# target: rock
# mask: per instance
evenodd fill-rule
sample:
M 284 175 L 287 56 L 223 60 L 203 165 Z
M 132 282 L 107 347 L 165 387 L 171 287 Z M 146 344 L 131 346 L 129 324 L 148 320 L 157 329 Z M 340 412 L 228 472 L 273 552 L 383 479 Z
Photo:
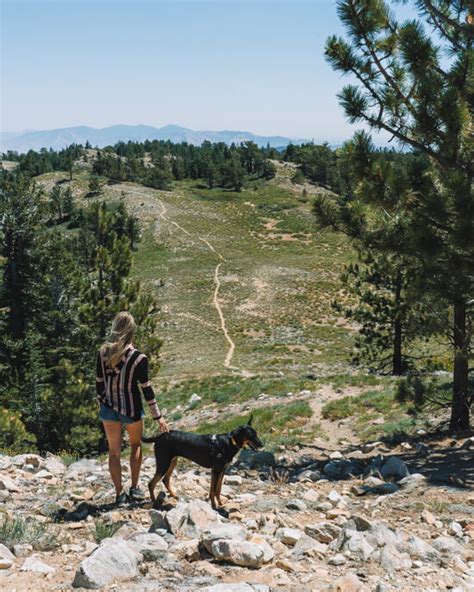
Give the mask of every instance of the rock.
M 246 540 L 246 533 L 245 529 L 238 525 L 230 524 L 222 524 L 204 530 L 201 535 L 201 542 L 208 552 L 211 552 L 211 548 L 213 543 L 218 540 L 235 540 L 242 541 Z
M 307 509 L 307 505 L 302 500 L 294 499 L 295 500 L 291 500 L 286 504 L 286 508 L 300 511 L 303 511 Z
M 315 502 L 319 501 L 319 493 L 313 489 L 308 489 L 303 495 L 303 499 L 307 502 Z
M 143 557 L 144 561 L 154 561 L 160 559 L 168 550 L 168 543 L 159 535 L 155 533 L 136 533 L 130 537 L 129 541 Z
M 53 475 L 48 471 L 44 469 L 42 469 L 35 474 L 35 478 L 40 479 L 44 479 L 48 480 L 53 478 Z
M 242 484 L 243 480 L 241 476 L 237 475 L 226 475 L 225 478 L 225 483 L 228 485 L 233 486 L 237 486 Z
M 297 473 L 296 479 L 297 481 L 301 481 L 308 480 L 313 482 L 317 482 L 321 479 L 321 475 L 320 471 L 311 469 L 305 469 Z
M 355 495 L 360 496 L 367 494 L 380 495 L 385 495 L 394 493 L 399 491 L 399 487 L 394 483 L 389 482 L 387 483 L 383 482 L 379 485 L 373 486 L 371 487 L 364 484 L 360 486 L 355 485 L 350 489 Z
M 203 398 L 196 393 L 193 393 L 190 398 L 188 402 L 188 406 L 193 406 L 200 402 L 202 399 Z
M 21 571 L 26 571 L 33 572 L 42 573 L 46 574 L 56 572 L 55 568 L 51 567 L 40 560 L 38 556 L 33 555 L 27 558 L 26 558 L 21 568 Z
M 435 539 L 432 542 L 433 547 L 442 554 L 447 556 L 454 555 L 461 555 L 464 550 L 463 548 L 457 541 L 450 537 L 440 536 Z
M 211 508 L 209 504 L 200 500 L 194 500 L 191 502 L 179 502 L 176 507 L 166 513 L 166 520 L 167 530 L 177 536 L 187 536 L 193 538 L 199 535 L 203 529 L 223 523 L 219 514 Z
M 254 451 L 247 449 L 243 449 L 238 457 L 238 463 L 245 465 L 250 469 L 254 469 L 266 467 L 270 466 L 275 468 L 276 464 L 275 458 L 273 454 L 267 451 Z
M 344 555 L 340 554 L 337 554 L 332 557 L 328 559 L 327 564 L 337 566 L 345 564 L 347 560 Z
M 13 546 L 13 552 L 16 557 L 25 557 L 29 555 L 33 550 L 33 549 L 32 545 L 23 543 L 24 544 L 17 544 Z
M 325 554 L 327 550 L 327 545 L 324 544 L 303 533 L 294 546 L 292 553 L 292 557 L 299 559 L 303 557 L 304 555 Z
M 54 475 L 63 475 L 66 471 L 66 466 L 60 457 L 50 454 L 48 454 L 45 461 L 44 466 L 45 470 Z
M 15 482 L 9 477 L 5 475 L 0 475 L 0 490 L 5 490 L 9 492 L 19 492 L 21 491 L 19 486 L 17 486 Z
M 355 574 L 347 574 L 337 580 L 333 588 L 334 592 L 362 592 L 364 589 L 364 585 Z
M 400 543 L 402 549 L 408 553 L 412 559 L 418 559 L 428 561 L 432 561 L 438 559 L 438 553 L 435 548 L 430 545 L 418 537 L 414 535 L 408 535 L 408 537 Z
M 434 525 L 436 521 L 435 517 L 432 513 L 425 509 L 425 510 L 422 511 L 421 516 L 421 520 L 427 524 L 430 525 Z
M 415 473 L 410 475 L 409 475 L 399 481 L 398 484 L 399 486 L 403 487 L 404 491 L 410 492 L 418 488 L 425 487 L 427 480 L 425 476 L 419 473 Z
M 338 537 L 341 532 L 341 528 L 332 523 L 328 522 L 322 522 L 322 523 L 311 525 L 306 525 L 304 530 L 307 535 L 317 540 L 322 543 L 329 543 Z
M 343 458 L 341 452 L 337 451 L 334 451 L 329 454 L 330 459 L 335 460 L 337 459 L 338 460 Z
M 150 509 L 149 513 L 152 523 L 150 528 L 150 532 L 154 532 L 157 530 L 165 530 L 167 531 L 169 527 L 166 519 L 167 513 L 166 511 L 159 511 L 154 509 Z
M 249 540 L 249 542 L 253 543 L 261 547 L 264 553 L 263 563 L 267 563 L 273 560 L 275 554 L 273 549 L 270 545 L 265 538 L 255 533 Z
M 462 536 L 463 534 L 463 529 L 461 525 L 457 522 L 454 521 L 449 524 L 448 531 L 448 533 L 454 536 Z
M 275 534 L 276 538 L 285 544 L 289 546 L 293 546 L 296 544 L 303 534 L 302 530 L 285 527 L 282 527 L 277 530 Z
M 14 564 L 15 560 L 15 556 L 11 552 L 5 545 L 0 543 L 0 570 L 7 569 L 11 568 Z
M 392 456 L 385 462 L 380 469 L 380 473 L 383 478 L 387 480 L 392 479 L 398 481 L 408 476 L 409 472 L 407 467 L 405 463 L 399 458 L 395 456 Z
M 10 492 L 5 489 L 6 490 L 0 490 L 0 502 L 3 503 L 13 498 Z
M 200 560 L 201 556 L 199 549 L 199 539 L 191 539 L 193 540 L 179 541 L 172 547 L 171 551 L 176 554 L 179 558 L 183 558 L 190 562 L 192 562 Z
M 17 455 L 11 458 L 11 463 L 16 466 L 23 467 L 29 465 L 35 468 L 40 467 L 44 460 L 40 455 L 34 454 L 26 453 L 28 454 L 23 454 Z
M 80 475 L 95 473 L 99 472 L 102 470 L 99 462 L 93 459 L 82 459 L 71 464 L 67 469 L 65 476 L 67 478 L 73 478 Z
M 76 572 L 72 587 L 95 588 L 99 588 L 108 584 L 114 580 L 125 580 L 139 576 L 138 565 L 141 556 L 132 545 L 123 539 L 117 538 L 107 538 L 102 541 L 100 545 L 92 554 L 82 561 Z
M 347 529 L 342 532 L 337 542 L 337 549 L 349 554 L 353 559 L 364 562 L 368 560 L 374 551 L 374 547 L 368 542 L 366 537 L 363 532 Z
M 252 584 L 243 582 L 245 583 L 225 583 L 207 586 L 197 589 L 200 592 L 270 592 L 270 588 L 263 584 Z
M 212 543 L 211 549 L 211 553 L 216 559 L 226 561 L 243 567 L 258 568 L 262 565 L 264 558 L 264 552 L 260 545 L 245 541 L 221 540 L 217 540 Z
M 330 502 L 335 506 L 340 502 L 344 500 L 343 499 L 341 495 L 335 490 L 331 490 L 328 495 L 327 497 Z
M 363 463 L 355 459 L 350 460 L 346 460 L 333 460 L 325 464 L 323 468 L 323 472 L 328 478 L 336 480 L 347 479 L 353 476 L 359 475 L 363 473 L 364 467 Z
M 380 550 L 377 557 L 374 557 L 388 573 L 403 570 L 409 570 L 412 566 L 412 562 L 408 553 L 401 553 L 392 545 L 385 545 Z

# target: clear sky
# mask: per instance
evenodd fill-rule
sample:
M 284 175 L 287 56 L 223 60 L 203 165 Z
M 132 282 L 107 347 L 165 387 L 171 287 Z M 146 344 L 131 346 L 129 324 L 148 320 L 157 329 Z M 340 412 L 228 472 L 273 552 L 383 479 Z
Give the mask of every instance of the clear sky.
M 240 0 L 190 1 L 132 0 L 0 0 L 2 4 L 2 92 L 1 131 L 44 129 L 82 125 L 102 127 L 119 123 L 161 126 L 172 123 L 196 129 L 230 129 L 338 142 L 351 136 L 355 128 L 345 121 L 335 95 L 344 83 L 339 74 L 333 72 L 322 56 L 327 35 L 342 32 L 333 0 Z

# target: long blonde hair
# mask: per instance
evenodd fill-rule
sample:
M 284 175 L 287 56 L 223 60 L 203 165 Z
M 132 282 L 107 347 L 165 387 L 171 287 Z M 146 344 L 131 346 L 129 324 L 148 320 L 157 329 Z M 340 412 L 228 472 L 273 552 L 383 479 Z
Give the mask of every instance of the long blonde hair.
M 117 314 L 113 320 L 110 334 L 107 341 L 102 345 L 101 350 L 102 354 L 105 358 L 106 363 L 113 368 L 118 364 L 125 350 L 132 341 L 136 326 L 133 316 L 128 311 L 122 311 Z

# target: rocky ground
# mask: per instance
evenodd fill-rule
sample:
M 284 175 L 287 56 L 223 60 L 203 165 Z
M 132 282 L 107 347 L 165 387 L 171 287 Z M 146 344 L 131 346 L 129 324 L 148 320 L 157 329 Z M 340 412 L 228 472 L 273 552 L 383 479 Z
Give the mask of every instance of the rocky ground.
M 111 503 L 113 495 L 104 461 L 84 459 L 66 466 L 59 457 L 34 455 L 0 456 L 0 542 L 0 589 L 11 591 L 69 590 L 76 588 L 141 591 L 234 591 L 323 590 L 355 591 L 474 590 L 474 496 L 472 485 L 474 439 L 426 444 L 403 443 L 391 450 L 378 442 L 347 451 L 326 451 L 314 448 L 282 450 L 277 454 L 244 452 L 228 472 L 223 489 L 226 508 L 217 514 L 205 500 L 209 484 L 207 471 L 182 463 L 177 470 L 174 485 L 181 499 L 164 498 L 155 510 L 147 503 L 116 508 Z M 154 459 L 145 458 L 142 476 L 144 486 L 153 472 Z M 447 457 L 449 471 L 438 470 Z M 436 482 L 436 475 L 444 475 L 446 483 Z

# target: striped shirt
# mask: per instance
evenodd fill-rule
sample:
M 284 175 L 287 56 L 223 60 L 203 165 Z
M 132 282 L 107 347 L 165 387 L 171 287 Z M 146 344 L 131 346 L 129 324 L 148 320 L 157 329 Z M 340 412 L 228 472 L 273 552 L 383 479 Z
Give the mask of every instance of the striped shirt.
M 143 409 L 139 386 L 148 405 L 153 419 L 159 419 L 161 416 L 148 375 L 148 358 L 130 344 L 126 349 L 119 363 L 113 369 L 108 365 L 103 354 L 99 350 L 97 358 L 96 385 L 97 398 L 102 403 L 119 413 L 136 420 L 141 418 Z

